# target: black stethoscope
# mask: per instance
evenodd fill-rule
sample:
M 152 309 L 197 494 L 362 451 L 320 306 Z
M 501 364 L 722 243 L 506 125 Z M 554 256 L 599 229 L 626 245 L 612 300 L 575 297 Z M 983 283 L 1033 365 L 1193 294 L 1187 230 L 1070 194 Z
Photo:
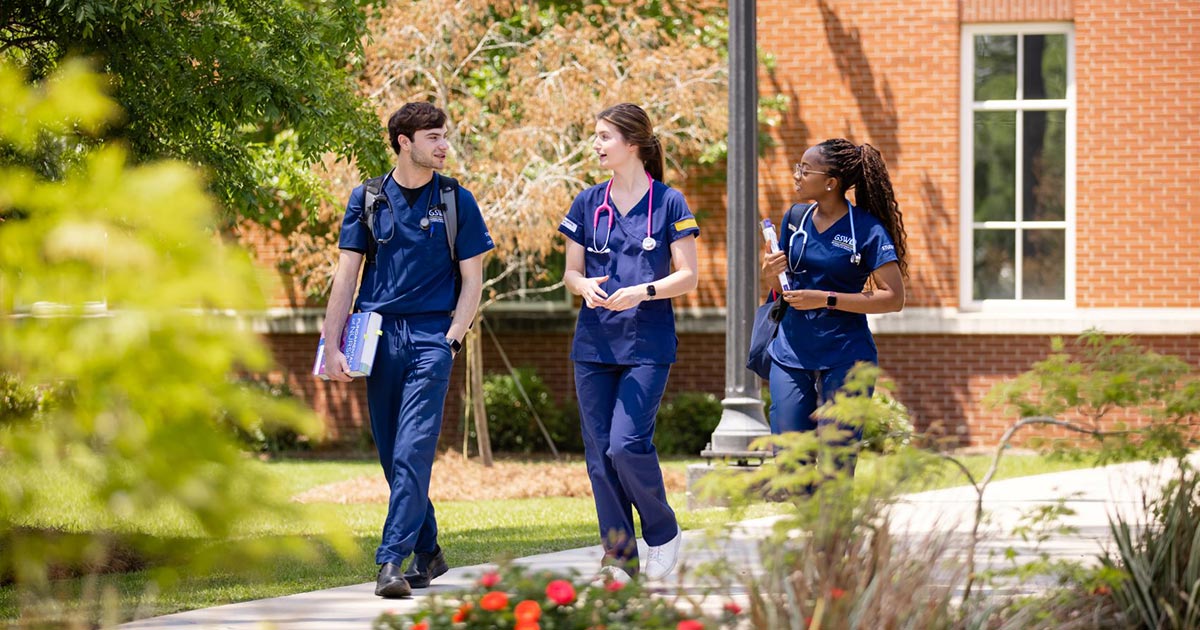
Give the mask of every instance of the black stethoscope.
M 796 260 L 796 264 L 792 263 L 790 255 L 788 262 L 789 269 L 794 273 L 805 273 L 807 269 L 796 269 L 803 262 L 803 258 L 809 236 L 804 226 L 818 204 L 813 203 L 806 211 L 801 220 L 799 226 L 789 239 L 789 252 L 794 250 L 794 240 L 798 235 L 802 236 L 802 245 Z M 851 237 L 851 249 L 850 262 L 857 267 L 861 262 L 861 255 L 857 250 L 857 245 L 852 206 L 847 198 L 846 202 L 850 219 Z
M 419 224 L 420 229 L 424 231 L 430 230 L 432 224 L 430 217 L 434 216 L 434 210 L 441 207 L 440 198 L 440 187 L 438 187 L 439 203 L 435 206 L 432 202 L 434 193 L 430 190 L 427 202 L 426 214 L 420 219 Z M 384 199 L 386 203 L 386 209 L 391 212 L 392 220 L 390 224 L 391 228 L 386 238 L 378 238 L 377 241 L 380 244 L 388 243 L 395 235 L 396 222 L 395 213 L 390 200 L 386 200 L 386 195 L 381 192 L 379 199 Z M 382 222 L 382 211 L 375 215 L 375 222 Z M 391 179 L 394 168 L 388 172 L 386 181 Z M 381 233 L 380 227 L 376 225 L 375 234 Z M 435 172 L 433 182 L 437 184 L 438 175 Z M 379 200 L 375 201 L 378 205 Z
M 606 254 L 610 252 L 608 245 L 611 237 L 611 232 L 614 222 L 614 210 L 610 203 L 613 180 L 611 178 L 606 187 L 604 197 L 601 204 L 594 210 L 592 246 L 586 249 L 591 253 Z M 643 240 L 641 244 L 643 250 L 648 251 L 654 250 L 657 244 L 652 235 L 653 178 L 646 172 L 646 176 L 649 186 L 649 193 L 646 232 L 647 236 Z M 600 215 L 606 211 L 608 215 L 608 230 L 603 246 L 598 245 L 597 237 Z

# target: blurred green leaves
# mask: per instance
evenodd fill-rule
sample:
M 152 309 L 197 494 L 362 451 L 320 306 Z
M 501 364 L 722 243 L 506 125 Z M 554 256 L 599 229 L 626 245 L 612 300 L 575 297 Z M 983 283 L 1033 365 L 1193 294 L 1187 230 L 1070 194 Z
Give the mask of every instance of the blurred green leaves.
M 39 84 L 28 85 L 19 70 L 0 62 L 0 337 L 0 364 L 7 408 L 0 415 L 0 577 L 16 579 L 19 587 L 35 593 L 45 588 L 50 570 L 106 570 L 105 550 L 118 546 L 172 565 L 189 561 L 216 562 L 211 541 L 249 536 L 265 519 L 301 518 L 300 510 L 272 486 L 260 463 L 242 454 L 221 422 L 254 427 L 264 416 L 310 435 L 320 430 L 319 420 L 298 404 L 268 397 L 230 377 L 233 373 L 266 369 L 271 358 L 256 335 L 227 312 L 263 308 L 265 285 L 246 253 L 220 240 L 213 206 L 200 176 L 185 164 L 167 161 L 134 165 L 121 143 L 103 143 L 80 153 L 59 179 L 46 179 L 27 159 L 47 137 L 73 143 L 80 133 L 97 134 L 120 114 L 117 105 L 100 89 L 105 81 L 78 62 L 69 62 Z M 221 563 L 261 558 L 278 550 L 276 545 L 247 539 L 220 549 Z M 168 543 L 144 525 L 145 516 L 167 510 L 182 515 L 186 530 Z M 60 493 L 68 484 L 84 518 L 76 525 L 33 516 L 67 510 Z

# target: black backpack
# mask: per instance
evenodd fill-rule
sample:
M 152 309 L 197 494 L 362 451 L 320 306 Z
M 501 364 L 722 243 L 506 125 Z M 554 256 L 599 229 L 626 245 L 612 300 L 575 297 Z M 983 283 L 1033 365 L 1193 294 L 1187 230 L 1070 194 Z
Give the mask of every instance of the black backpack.
M 369 179 L 364 182 L 364 195 L 363 212 L 359 220 L 365 224 L 371 236 L 366 257 L 367 265 L 375 262 L 378 245 L 378 240 L 372 229 L 381 204 L 388 203 L 386 195 L 381 193 L 386 180 L 394 170 L 384 175 Z M 434 173 L 435 182 L 438 186 L 444 208 L 444 225 L 452 263 L 458 261 L 455 243 L 457 234 L 458 215 L 457 196 L 460 187 L 457 179 Z M 453 266 L 457 278 L 458 272 L 457 265 Z

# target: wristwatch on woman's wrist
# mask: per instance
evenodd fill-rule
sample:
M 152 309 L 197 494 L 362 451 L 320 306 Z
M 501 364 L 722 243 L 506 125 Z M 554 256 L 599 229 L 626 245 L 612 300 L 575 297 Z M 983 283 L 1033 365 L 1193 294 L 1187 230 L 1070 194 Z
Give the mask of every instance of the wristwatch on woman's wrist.
M 826 309 L 832 310 L 836 308 L 837 304 L 837 295 L 833 292 L 829 292 L 826 301 Z
M 656 289 L 653 284 L 648 284 L 646 288 L 646 293 L 649 299 L 654 299 L 656 296 Z
M 462 345 L 460 341 L 456 339 L 452 338 L 448 338 L 448 344 L 453 354 L 457 354 L 461 351 Z

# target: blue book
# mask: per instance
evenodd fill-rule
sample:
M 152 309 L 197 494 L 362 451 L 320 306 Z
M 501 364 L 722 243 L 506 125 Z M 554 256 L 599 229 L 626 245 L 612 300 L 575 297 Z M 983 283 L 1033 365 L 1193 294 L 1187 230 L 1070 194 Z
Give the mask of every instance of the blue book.
M 372 370 L 379 341 L 383 334 L 381 330 L 382 318 L 380 314 L 372 312 L 360 312 L 349 315 L 343 330 L 343 334 L 340 346 L 349 363 L 349 374 L 353 377 L 369 376 Z M 312 374 L 326 380 L 330 379 L 325 373 L 325 338 L 322 334 L 318 347 Z

